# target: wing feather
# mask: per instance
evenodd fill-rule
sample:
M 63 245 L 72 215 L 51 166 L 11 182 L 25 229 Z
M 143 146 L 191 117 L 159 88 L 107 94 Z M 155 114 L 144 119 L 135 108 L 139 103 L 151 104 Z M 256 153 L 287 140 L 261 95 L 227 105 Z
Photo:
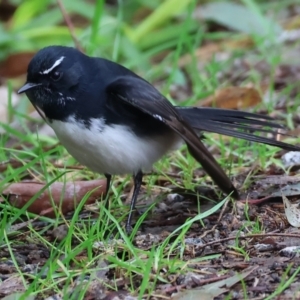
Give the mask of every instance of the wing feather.
M 184 120 L 173 105 L 148 82 L 138 77 L 134 77 L 124 76 L 125 77 L 120 77 L 108 85 L 106 92 L 127 104 L 129 104 L 143 112 L 164 123 L 179 135 L 186 143 L 190 152 L 219 187 L 227 194 L 233 193 L 234 197 L 238 198 L 238 193 L 231 181 L 216 161 L 210 152 L 206 148 L 190 125 Z

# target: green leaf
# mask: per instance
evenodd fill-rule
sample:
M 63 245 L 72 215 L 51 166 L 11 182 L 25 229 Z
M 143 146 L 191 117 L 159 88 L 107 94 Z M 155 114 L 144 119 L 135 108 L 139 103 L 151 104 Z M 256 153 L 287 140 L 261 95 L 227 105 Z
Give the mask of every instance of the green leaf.
M 138 43 L 141 38 L 148 35 L 151 31 L 166 22 L 172 17 L 183 11 L 190 2 L 190 0 L 166 0 L 142 22 L 140 24 L 136 29 L 131 29 L 127 28 L 127 33 L 129 37 L 134 43 Z
M 12 41 L 13 40 L 13 36 L 9 33 L 6 30 L 3 25 L 3 24 L 0 23 L 0 47 L 2 43 L 3 44 L 6 44 Z
M 42 12 L 47 10 L 48 4 L 49 4 L 51 0 L 42 0 L 44 1 L 36 0 L 27 0 L 22 3 L 22 4 L 18 6 L 13 16 L 11 25 L 11 29 L 15 30 L 16 29 L 21 28 L 25 25 L 35 16 L 41 13 Z
M 213 3 L 209 3 L 200 7 L 199 12 L 200 18 L 214 21 L 233 30 L 249 34 L 256 34 L 262 36 L 269 34 L 271 30 L 274 34 L 278 34 L 282 32 L 282 29 L 279 24 L 265 16 L 262 17 L 261 13 L 256 7 L 249 5 L 245 6 L 232 2 L 215 2 Z M 252 3 L 250 0 L 246 2 Z

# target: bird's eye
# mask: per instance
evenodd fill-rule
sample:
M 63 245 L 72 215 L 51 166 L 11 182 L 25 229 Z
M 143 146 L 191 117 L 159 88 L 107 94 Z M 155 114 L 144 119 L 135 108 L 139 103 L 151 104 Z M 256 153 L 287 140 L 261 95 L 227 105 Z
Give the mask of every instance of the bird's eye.
M 50 76 L 53 81 L 58 81 L 62 76 L 62 72 L 61 72 L 55 71 L 57 72 L 52 72 Z

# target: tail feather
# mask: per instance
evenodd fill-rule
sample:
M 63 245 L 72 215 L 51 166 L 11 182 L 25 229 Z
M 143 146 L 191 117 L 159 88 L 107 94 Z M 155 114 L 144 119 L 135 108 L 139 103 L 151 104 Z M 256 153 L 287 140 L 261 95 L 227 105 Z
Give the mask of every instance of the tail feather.
M 198 131 L 206 131 L 225 135 L 251 141 L 276 146 L 291 151 L 300 151 L 300 147 L 282 142 L 274 139 L 258 135 L 258 133 L 268 133 L 277 134 L 279 129 L 285 129 L 283 125 L 276 123 L 272 117 L 248 112 L 213 108 L 193 107 L 176 107 L 178 112 L 192 128 Z

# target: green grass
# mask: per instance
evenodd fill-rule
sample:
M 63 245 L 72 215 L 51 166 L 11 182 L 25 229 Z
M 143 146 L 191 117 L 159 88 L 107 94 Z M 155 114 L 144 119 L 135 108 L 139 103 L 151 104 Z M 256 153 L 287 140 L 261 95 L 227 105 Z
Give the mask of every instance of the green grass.
M 15 209 L 5 202 L 0 202 L 0 249 L 7 249 L 9 257 L 26 289 L 23 299 L 30 295 L 39 295 L 43 298 L 51 294 L 62 294 L 63 299 L 83 299 L 88 287 L 101 271 L 108 269 L 116 275 L 101 284 L 112 290 L 118 290 L 117 279 L 126 278 L 126 290 L 141 299 L 148 299 L 156 290 L 158 283 L 170 283 L 172 278 L 196 269 L 192 267 L 203 261 L 209 262 L 221 254 L 185 259 L 186 246 L 185 239 L 193 225 L 203 226 L 203 219 L 218 210 L 225 201 L 218 203 L 209 211 L 201 212 L 201 202 L 198 207 L 199 213 L 196 217 L 189 219 L 165 238 L 147 247 L 139 247 L 134 240 L 144 220 L 150 215 L 156 202 L 140 216 L 130 236 L 125 233 L 123 226 L 128 214 L 128 208 L 123 205 L 124 191 L 130 184 L 130 176 L 122 177 L 116 176 L 112 189 L 110 210 L 105 209 L 102 201 L 86 209 L 92 212 L 88 217 L 82 219 L 81 212 L 89 193 L 84 198 L 70 218 L 63 217 L 58 209 L 56 218 L 37 217 L 44 224 L 40 227 L 32 220 L 36 217 L 25 210 L 40 194 L 36 194 L 23 209 Z M 90 55 L 100 55 L 122 63 L 152 82 L 162 82 L 160 89 L 173 103 L 177 102 L 170 97 L 170 88 L 176 84 L 187 85 L 187 76 L 178 66 L 182 55 L 190 54 L 193 60 L 185 69 L 189 76 L 192 94 L 186 99 L 182 99 L 182 105 L 194 105 L 221 86 L 229 85 L 226 80 L 220 81 L 220 73 L 230 69 L 234 60 L 251 54 L 255 61 L 268 61 L 273 71 L 281 62 L 282 47 L 274 47 L 274 32 L 264 39 L 253 34 L 254 45 L 252 49 L 237 49 L 229 54 L 228 60 L 220 63 L 215 56 L 207 62 L 200 73 L 197 67 L 198 59 L 194 53 L 204 43 L 238 38 L 241 33 L 225 32 L 207 32 L 205 24 L 198 23 L 191 17 L 196 5 L 195 1 L 182 1 L 169 0 L 161 4 L 156 0 L 153 12 L 147 19 L 132 20 L 134 13 L 145 6 L 145 1 L 120 2 L 119 7 L 109 8 L 101 1 L 97 0 L 94 6 L 90 3 L 83 9 L 83 1 L 65 1 L 69 13 L 76 12 L 88 20 L 89 26 L 76 29 L 77 37 Z M 8 183 L 24 181 L 27 177 L 47 183 L 45 190 L 55 181 L 66 182 L 70 180 L 91 180 L 102 176 L 86 170 L 70 170 L 65 167 L 78 164 L 57 142 L 56 138 L 41 135 L 36 127 L 29 129 L 28 102 L 23 96 L 21 106 L 16 109 L 12 106 L 8 95 L 8 119 L 22 123 L 17 129 L 10 124 L 0 124 L 5 133 L 0 137 L 0 161 L 18 161 L 20 166 L 14 167 L 10 165 L 0 175 L 0 192 Z M 13 19 L 12 25 L 7 31 L 9 42 L 0 42 L 0 47 L 5 55 L 12 51 L 36 50 L 50 43 L 73 45 L 66 26 L 57 25 L 63 19 L 56 5 L 47 11 L 36 0 L 20 3 Z M 253 144 L 237 139 L 229 140 L 207 134 L 205 144 L 216 152 L 216 157 L 228 174 L 238 175 L 241 168 L 248 168 L 257 164 L 262 171 L 272 165 L 284 169 L 276 155 L 278 149 L 269 146 Z M 144 197 L 151 197 L 155 188 L 161 191 L 155 202 L 165 197 L 166 187 L 154 186 L 159 175 L 165 176 L 170 184 L 183 189 L 191 190 L 210 181 L 205 177 L 195 177 L 196 171 L 201 168 L 187 152 L 185 146 L 154 164 L 155 174 L 144 177 L 148 185 Z M 50 253 L 40 268 L 29 274 L 19 267 L 15 247 L 23 244 L 41 245 Z M 270 1 L 258 2 L 244 0 L 245 5 L 267 24 L 264 12 L 275 4 Z M 291 118 L 300 103 L 297 95 L 283 118 L 289 127 L 293 127 Z M 241 232 L 254 233 L 262 232 L 263 228 L 258 220 L 252 224 L 249 220 Z M 299 270 L 297 269 L 268 299 L 274 298 L 292 283 Z M 62 239 L 51 240 L 48 231 L 63 225 L 66 230 Z M 262 78 L 253 70 L 241 84 L 254 83 L 258 88 Z M 233 249 L 248 259 L 249 255 L 237 241 Z M 276 103 L 263 103 L 256 109 L 265 108 L 271 113 L 276 107 Z M 20 85 L 20 80 L 8 81 L 9 95 L 15 87 Z M 23 230 L 14 229 L 14 224 L 29 221 L 28 226 Z M 247 189 L 252 180 L 250 175 L 240 189 Z M 271 96 L 275 94 L 272 80 L 268 90 Z M 152 62 L 164 52 L 163 59 L 157 64 Z M 292 87 L 286 87 L 280 94 L 287 95 Z M 63 169 L 52 165 L 56 162 L 62 163 Z M 12 43 L 16 37 L 19 42 L 17 47 Z M 176 172 L 179 178 L 168 175 Z M 179 18 L 174 21 L 173 16 L 178 14 Z M 50 28 L 43 27 L 46 22 Z M 247 293 L 245 285 L 242 290 Z

